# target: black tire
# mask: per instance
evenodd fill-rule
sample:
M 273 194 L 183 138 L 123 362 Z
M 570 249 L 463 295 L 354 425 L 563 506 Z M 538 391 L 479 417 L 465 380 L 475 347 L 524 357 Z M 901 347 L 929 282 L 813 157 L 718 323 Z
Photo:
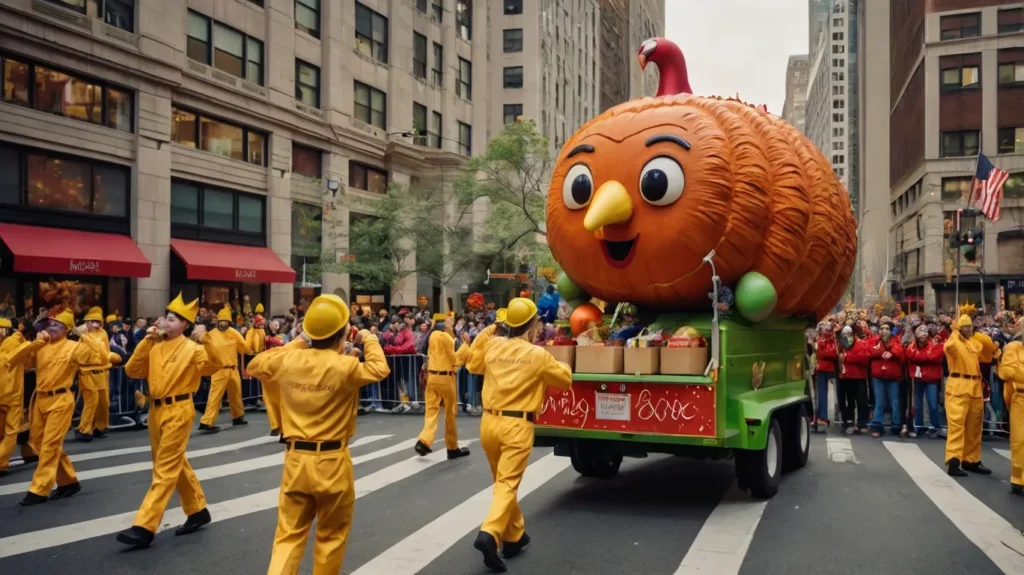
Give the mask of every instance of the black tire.
M 573 468 L 582 476 L 600 479 L 609 479 L 615 477 L 619 470 L 622 460 L 621 454 L 609 453 L 600 450 L 582 449 L 577 445 L 570 457 Z
M 783 459 L 783 471 L 786 472 L 802 468 L 806 465 L 809 456 L 810 440 L 810 420 L 806 404 L 800 404 L 794 411 L 784 432 Z
M 783 441 L 783 434 L 779 421 L 775 417 L 770 422 L 765 448 L 760 450 L 749 450 L 737 452 L 737 472 L 742 475 L 752 497 L 763 499 L 772 498 L 777 492 L 782 471 Z M 774 460 L 773 464 L 770 459 Z

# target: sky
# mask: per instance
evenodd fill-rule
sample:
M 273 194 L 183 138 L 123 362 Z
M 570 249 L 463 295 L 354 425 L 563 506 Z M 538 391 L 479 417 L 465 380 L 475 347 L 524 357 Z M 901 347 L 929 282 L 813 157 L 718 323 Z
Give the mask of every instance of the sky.
M 785 72 L 789 55 L 808 53 L 808 0 L 665 0 L 666 25 L 665 36 L 680 46 L 686 59 L 691 87 L 697 95 L 735 96 L 738 91 L 741 100 L 756 105 L 766 104 L 771 113 L 781 115 L 785 94 Z

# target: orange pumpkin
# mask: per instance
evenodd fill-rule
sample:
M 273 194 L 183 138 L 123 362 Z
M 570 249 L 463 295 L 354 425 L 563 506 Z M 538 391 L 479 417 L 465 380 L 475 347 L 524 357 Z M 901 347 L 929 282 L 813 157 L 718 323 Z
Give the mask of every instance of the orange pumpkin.
M 696 96 L 684 93 L 630 101 L 613 107 L 583 126 L 564 146 L 554 167 L 547 204 L 547 239 L 554 256 L 566 274 L 588 294 L 612 302 L 627 301 L 656 309 L 709 310 L 712 269 L 701 260 L 715 249 L 714 263 L 724 285 L 734 286 L 749 271 L 768 277 L 777 292 L 776 312 L 824 317 L 841 297 L 853 270 L 856 248 L 856 224 L 846 192 L 825 157 L 800 132 L 776 117 L 737 100 Z
M 573 337 L 576 337 L 588 329 L 589 329 L 592 323 L 598 326 L 602 325 L 603 321 L 602 312 L 599 307 L 591 303 L 585 303 L 575 308 L 570 316 L 570 326 Z

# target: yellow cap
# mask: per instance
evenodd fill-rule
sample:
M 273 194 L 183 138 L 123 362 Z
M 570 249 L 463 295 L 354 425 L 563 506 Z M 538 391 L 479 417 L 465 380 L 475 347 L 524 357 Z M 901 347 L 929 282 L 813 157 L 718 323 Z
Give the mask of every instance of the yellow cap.
M 105 319 L 105 323 L 112 323 L 117 321 L 117 316 L 113 314 L 109 314 L 111 315 L 107 315 Z
M 448 314 L 442 313 L 435 313 L 433 316 L 433 320 L 436 321 L 445 321 L 449 316 Z
M 259 314 L 264 313 L 264 307 L 262 303 L 258 303 L 255 309 L 255 313 Z
M 505 323 L 510 327 L 515 328 L 523 326 L 533 319 L 537 313 L 537 306 L 532 300 L 525 298 L 514 298 L 508 305 Z
M 165 310 L 173 313 L 191 323 L 195 323 L 196 318 L 199 310 L 199 302 L 198 298 L 187 304 L 184 301 L 181 293 L 179 292 L 178 296 L 166 306 Z
M 496 322 L 504 322 L 506 321 L 508 309 L 506 308 L 499 308 L 496 313 Z
M 221 321 L 232 322 L 232 310 L 226 306 L 220 310 L 217 315 L 217 321 L 219 322 Z
M 0 328 L 12 328 L 13 326 L 11 321 L 7 318 L 0 318 Z
M 964 313 L 959 318 L 957 322 L 957 327 L 960 328 L 969 326 L 973 326 L 973 321 L 968 314 Z
M 91 307 L 88 311 L 84 319 L 86 321 L 96 321 L 103 322 L 103 310 L 99 307 Z
M 316 297 L 310 304 L 303 320 L 303 332 L 312 340 L 323 340 L 331 337 L 346 326 L 349 322 L 349 310 L 347 305 L 337 296 L 333 294 L 327 294 Z
M 65 310 L 61 312 L 55 317 L 53 319 L 63 324 L 70 330 L 74 328 L 74 318 L 73 313 L 69 310 L 65 309 Z

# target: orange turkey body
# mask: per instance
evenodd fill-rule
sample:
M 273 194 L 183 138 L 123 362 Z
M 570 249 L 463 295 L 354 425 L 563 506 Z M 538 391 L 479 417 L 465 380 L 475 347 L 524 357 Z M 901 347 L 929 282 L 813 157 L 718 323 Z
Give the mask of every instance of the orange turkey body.
M 565 273 L 589 294 L 611 302 L 627 301 L 656 309 L 709 311 L 712 269 L 701 260 L 714 249 L 716 269 L 724 285 L 733 286 L 748 272 L 760 272 L 772 282 L 778 295 L 775 311 L 787 315 L 824 317 L 841 298 L 855 266 L 856 224 L 847 193 L 826 159 L 803 134 L 779 118 L 737 100 L 681 94 L 633 100 L 613 107 L 581 128 L 563 147 L 553 172 L 547 204 L 548 244 Z

